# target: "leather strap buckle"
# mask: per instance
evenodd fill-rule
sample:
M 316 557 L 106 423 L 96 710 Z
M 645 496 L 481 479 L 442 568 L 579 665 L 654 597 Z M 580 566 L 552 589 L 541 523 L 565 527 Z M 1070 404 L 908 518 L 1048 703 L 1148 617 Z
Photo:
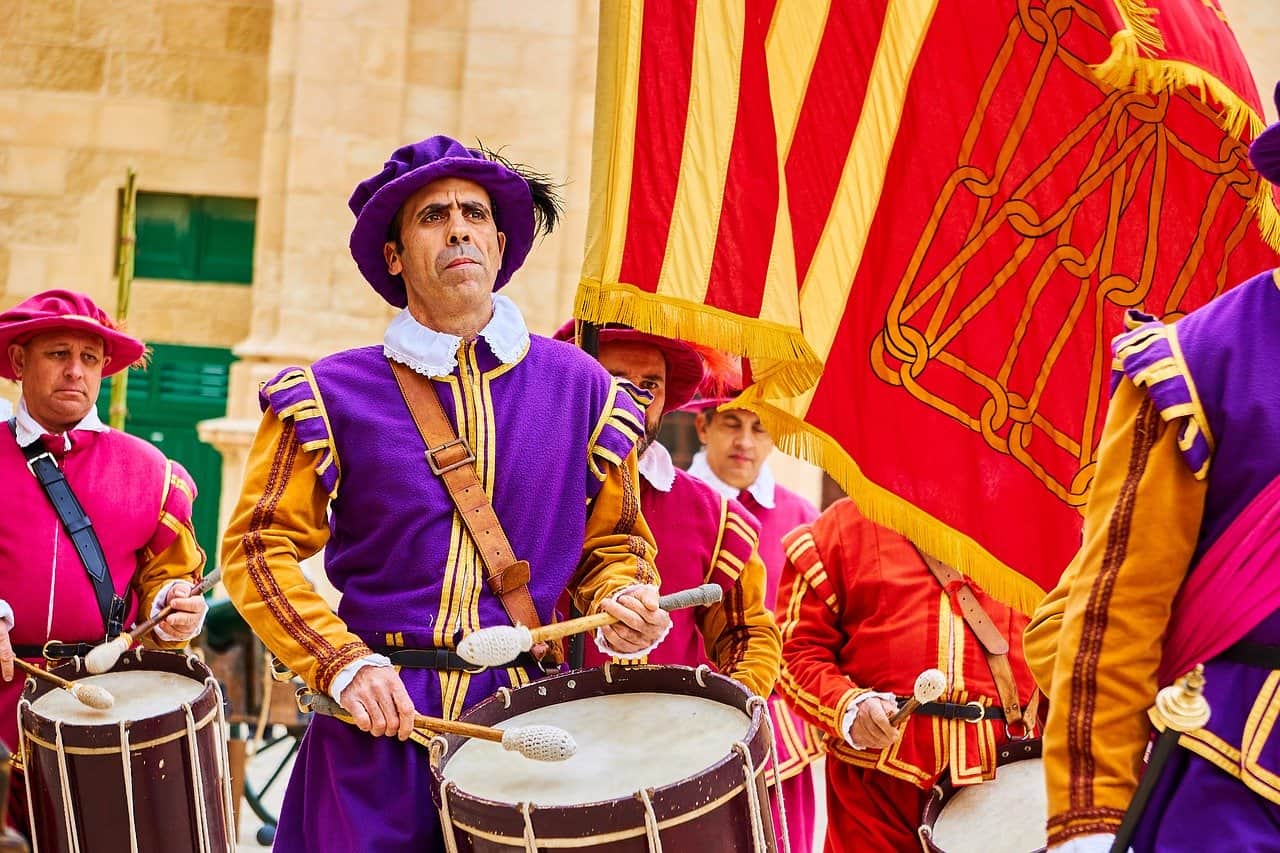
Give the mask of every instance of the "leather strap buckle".
M 436 447 L 428 449 L 425 454 L 426 460 L 433 473 L 438 476 L 475 462 L 476 457 L 464 438 L 458 437 Z M 465 457 L 443 466 L 437 462 L 436 455 L 455 447 L 462 447 L 465 451 Z
M 56 466 L 56 459 L 48 450 L 31 457 L 26 460 L 26 465 L 33 476 L 38 476 L 34 469 L 34 464 L 46 458 Z
M 986 718 L 987 706 L 978 701 L 971 701 L 964 704 L 967 706 L 971 706 L 978 709 L 978 713 L 976 717 L 962 717 L 965 723 L 976 724 L 982 721 Z

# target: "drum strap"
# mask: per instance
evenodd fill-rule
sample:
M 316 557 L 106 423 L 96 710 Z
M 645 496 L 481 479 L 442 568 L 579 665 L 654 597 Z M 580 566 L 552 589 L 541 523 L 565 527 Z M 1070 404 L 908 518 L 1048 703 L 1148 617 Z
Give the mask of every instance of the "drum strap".
M 474 453 L 465 440 L 457 435 L 440 402 L 437 392 L 429 379 L 394 361 L 387 360 L 426 448 L 425 458 L 432 472 L 439 476 L 456 507 L 460 518 L 474 542 L 483 562 L 489 588 L 501 601 L 513 625 L 523 625 L 532 629 L 541 625 L 529 588 L 530 567 L 527 561 L 517 559 L 476 471 Z M 546 654 L 557 665 L 562 659 L 558 645 L 551 645 Z
M 998 696 L 1008 725 L 1017 726 L 1022 724 L 1024 716 L 1020 705 L 1016 683 L 1008 657 L 1009 643 L 983 608 L 962 574 L 955 569 L 916 549 L 935 578 L 959 605 L 963 618 L 982 646 L 995 683 Z
M 27 466 L 40 485 L 72 542 L 93 586 L 107 637 L 114 637 L 121 633 L 125 616 L 125 599 L 116 593 L 104 554 L 90 518 L 86 514 L 52 454 L 46 450 L 40 438 L 21 448 L 27 462 Z M 16 417 L 7 422 L 16 440 L 17 430 Z

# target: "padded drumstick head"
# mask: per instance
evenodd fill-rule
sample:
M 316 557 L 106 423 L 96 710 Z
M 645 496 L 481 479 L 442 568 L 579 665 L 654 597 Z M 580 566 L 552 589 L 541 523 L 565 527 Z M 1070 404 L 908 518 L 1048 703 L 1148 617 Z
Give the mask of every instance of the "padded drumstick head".
M 110 692 L 99 686 L 87 684 L 75 684 L 70 690 L 71 694 L 84 705 L 100 710 L 110 709 L 114 704 L 114 697 Z
M 918 702 L 923 704 L 935 701 L 946 690 L 946 675 L 938 669 L 927 669 L 920 673 L 915 682 L 913 695 Z
M 121 655 L 128 650 L 130 640 L 123 634 L 110 641 L 100 644 L 91 650 L 85 657 L 85 667 L 91 674 L 101 674 L 110 670 L 118 661 Z
M 504 729 L 501 742 L 504 749 L 517 752 L 524 757 L 540 761 L 565 761 L 577 752 L 577 743 L 568 732 L 557 727 L 541 725 Z
M 510 662 L 523 652 L 529 651 L 533 645 L 531 631 L 526 626 L 493 626 L 474 631 L 459 641 L 456 651 L 463 659 L 475 665 L 491 667 L 501 666 Z

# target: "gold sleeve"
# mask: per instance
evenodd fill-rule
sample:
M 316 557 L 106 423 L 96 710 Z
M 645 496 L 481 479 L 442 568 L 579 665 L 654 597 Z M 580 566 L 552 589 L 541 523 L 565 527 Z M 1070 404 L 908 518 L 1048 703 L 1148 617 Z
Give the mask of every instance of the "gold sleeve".
M 654 563 L 657 545 L 640 509 L 640 490 L 636 452 L 634 448 L 620 465 L 603 465 L 604 477 L 601 488 L 589 509 L 580 564 L 569 584 L 569 589 L 579 609 L 585 614 L 594 613 L 602 602 L 624 588 L 637 584 L 660 584 L 660 578 Z
M 223 584 L 236 607 L 266 647 L 311 688 L 327 693 L 333 677 L 348 664 L 372 652 L 345 624 L 304 577 L 299 562 L 317 553 L 328 539 L 327 506 L 329 497 L 314 467 L 321 450 L 304 451 L 296 437 L 293 420 L 281 421 L 270 408 L 264 415 L 247 460 L 243 489 L 222 543 Z
M 764 605 L 766 570 L 757 550 L 753 547 L 750 556 L 721 601 L 713 605 L 697 609 L 696 619 L 708 657 L 719 671 L 743 684 L 756 695 L 769 696 L 778 678 L 781 662 L 781 633 L 772 615 Z M 716 572 L 725 570 L 721 559 L 706 580 L 714 582 Z
M 159 554 L 148 557 L 141 562 L 134 583 L 139 595 L 139 621 L 150 617 L 157 595 L 171 581 L 186 581 L 196 585 L 202 575 L 206 560 L 205 554 L 197 542 L 194 530 L 189 521 L 181 525 L 172 543 Z M 188 641 L 167 642 L 160 639 L 153 630 L 139 641 L 146 647 L 164 649 L 177 649 L 185 647 Z
M 1113 396 L 1098 454 L 1097 469 L 1085 514 L 1082 547 L 1060 582 L 1037 610 L 1025 634 L 1025 654 L 1049 699 L 1049 715 L 1043 742 L 1049 803 L 1049 844 L 1056 844 L 1076 835 L 1115 831 L 1134 793 L 1150 731 L 1147 710 L 1154 700 L 1162 642 L 1176 594 L 1188 570 L 1196 546 L 1207 486 L 1196 479 L 1179 452 L 1177 427 L 1164 421 L 1151 400 L 1126 379 Z

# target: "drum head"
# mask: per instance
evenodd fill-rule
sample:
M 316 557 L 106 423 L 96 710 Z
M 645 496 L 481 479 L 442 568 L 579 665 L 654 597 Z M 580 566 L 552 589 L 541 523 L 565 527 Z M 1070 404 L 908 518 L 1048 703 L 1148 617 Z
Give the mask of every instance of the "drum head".
M 1009 742 L 1001 746 L 998 754 L 996 779 L 978 784 L 953 788 L 946 778 L 935 787 L 925 807 L 919 834 L 925 849 L 939 853 L 1041 853 L 1046 847 L 1047 799 L 1041 757 L 1041 742 L 1037 739 Z

